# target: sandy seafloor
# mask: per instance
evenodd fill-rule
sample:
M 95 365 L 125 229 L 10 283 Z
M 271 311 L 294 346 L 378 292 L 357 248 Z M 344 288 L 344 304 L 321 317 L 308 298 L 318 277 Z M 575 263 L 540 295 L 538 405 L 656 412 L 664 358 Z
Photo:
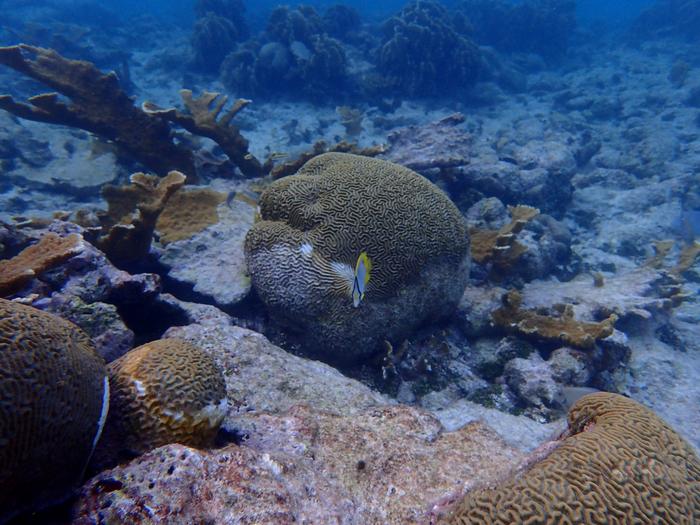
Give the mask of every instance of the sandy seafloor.
M 363 147 L 383 143 L 392 128 L 426 125 L 459 111 L 466 117 L 460 128 L 471 137 L 469 168 L 479 171 L 503 157 L 503 144 L 511 144 L 523 157 L 549 154 L 572 158 L 584 133 L 600 142 L 600 148 L 572 175 L 573 194 L 560 220 L 571 232 L 572 260 L 579 276 L 603 271 L 607 278 L 642 266 L 654 254 L 653 242 L 664 239 L 676 240 L 672 258 L 684 243 L 696 242 L 697 224 L 683 223 L 684 213 L 700 209 L 700 100 L 692 100 L 692 89 L 700 89 L 700 63 L 692 45 L 672 40 L 658 40 L 630 46 L 609 41 L 596 42 L 578 38 L 563 66 L 534 68 L 527 73 L 527 88 L 516 92 L 506 92 L 493 83 L 478 83 L 465 99 L 406 100 L 390 114 L 364 104 L 363 133 L 353 138 Z M 104 205 L 99 196 L 99 186 L 109 182 L 124 183 L 128 170 L 117 165 L 113 154 L 86 133 L 72 129 L 19 120 L 0 111 L 0 142 L 15 160 L 13 168 L 0 174 L 0 220 L 12 223 L 15 217 L 49 217 L 54 211 Z M 683 274 L 684 302 L 654 319 L 630 322 L 619 329 L 630 354 L 613 381 L 623 393 L 653 409 L 700 451 L 700 269 L 698 261 Z M 270 152 L 283 151 L 293 157 L 321 139 L 334 143 L 346 136 L 334 106 L 298 101 L 254 101 L 236 118 L 253 154 L 262 159 Z M 453 430 L 474 419 L 482 418 L 514 446 L 529 451 L 562 425 L 557 415 L 552 422 L 507 414 L 483 407 L 448 390 L 417 397 L 399 389 L 399 401 L 420 405 L 436 414 L 447 430 Z M 179 104 L 180 79 L 145 66 L 164 51 L 140 51 L 134 52 L 131 71 L 136 101 L 150 100 L 164 107 Z M 0 86 L 33 95 L 36 88 L 5 67 L 0 69 Z M 679 59 L 689 63 L 688 76 L 681 86 L 668 80 L 671 69 Z M 191 76 L 192 90 L 224 91 L 219 81 Z M 185 34 L 180 40 L 170 35 L 168 45 L 180 49 L 189 45 Z M 546 276 L 539 276 L 533 284 L 552 281 Z M 38 155 L 45 157 L 41 162 L 23 161 Z M 468 339 L 469 344 L 478 346 L 480 338 Z

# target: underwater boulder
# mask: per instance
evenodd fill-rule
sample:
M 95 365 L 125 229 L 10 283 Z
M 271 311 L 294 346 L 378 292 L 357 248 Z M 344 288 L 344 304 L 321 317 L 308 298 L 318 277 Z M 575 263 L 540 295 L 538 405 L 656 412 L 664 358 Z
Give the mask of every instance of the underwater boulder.
M 0 299 L 0 523 L 21 511 L 56 503 L 67 497 L 80 482 L 86 466 L 101 433 L 108 407 L 109 389 L 104 361 L 96 352 L 87 336 L 73 324 L 59 317 L 16 302 Z
M 425 178 L 404 167 L 377 159 L 342 153 L 325 153 L 307 162 L 296 175 L 277 180 L 263 194 L 260 201 L 261 218 L 247 234 L 245 247 L 246 259 L 253 286 L 275 320 L 299 337 L 305 352 L 327 361 L 348 363 L 371 356 L 383 340 L 400 341 L 421 323 L 447 315 L 456 307 L 466 285 L 470 265 L 468 232 L 463 217 L 446 195 Z

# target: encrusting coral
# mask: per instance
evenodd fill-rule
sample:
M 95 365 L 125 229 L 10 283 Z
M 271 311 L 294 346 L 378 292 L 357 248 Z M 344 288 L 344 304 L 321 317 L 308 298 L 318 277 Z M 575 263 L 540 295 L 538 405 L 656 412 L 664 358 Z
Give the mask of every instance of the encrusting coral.
M 96 453 L 99 461 L 104 449 L 114 447 L 132 453 L 143 453 L 162 445 L 175 442 L 197 447 L 204 447 L 212 444 L 228 407 L 224 379 L 220 369 L 209 355 L 186 341 L 175 339 L 162 339 L 145 344 L 128 352 L 108 365 L 109 380 L 111 390 L 110 409 L 105 428 L 105 436 Z
M 351 361 L 373 354 L 383 340 L 400 340 L 414 327 L 428 319 L 446 314 L 456 306 L 466 283 L 469 265 L 469 241 L 463 216 L 446 195 L 426 179 L 403 167 L 377 159 L 341 153 L 326 153 L 313 158 L 296 175 L 277 180 L 263 193 L 260 200 L 261 218 L 248 233 L 246 240 L 246 258 L 253 285 L 278 322 L 303 332 L 304 347 L 308 352 L 336 361 Z M 372 274 L 368 285 L 366 301 L 355 309 L 350 294 L 353 270 L 361 252 L 366 252 L 372 263 Z
M 568 416 L 568 430 L 559 441 L 551 442 L 537 450 L 514 475 L 497 486 L 472 488 L 448 514 L 435 522 L 456 525 L 507 525 L 521 523 L 586 525 L 590 524 L 689 525 L 700 522 L 700 459 L 690 445 L 649 409 L 624 396 L 608 393 L 596 393 L 582 397 L 570 410 Z
M 569 345 L 574 347 L 588 349 L 592 348 L 597 340 L 610 336 L 613 332 L 615 323 L 619 317 L 613 313 L 606 319 L 600 322 L 589 322 L 579 321 L 575 319 L 572 305 L 555 304 L 552 308 L 558 312 L 554 315 L 546 315 L 534 310 L 525 310 L 521 308 L 521 294 L 515 290 L 503 295 L 502 301 L 503 305 L 492 313 L 492 318 L 495 325 L 501 329 L 544 342 Z
M 109 392 L 105 362 L 98 356 L 86 334 L 69 322 L 31 307 L 0 299 L 0 434 L 0 522 L 21 511 L 37 506 L 52 504 L 70 495 L 70 491 L 78 484 L 101 431 L 107 409 Z
M 182 189 L 176 192 L 168 201 L 158 217 L 156 224 L 160 242 L 164 244 L 188 238 L 209 226 L 218 222 L 219 218 L 217 211 L 217 206 L 226 200 L 226 194 L 206 188 L 194 188 L 192 189 Z
M 18 291 L 35 277 L 45 271 L 59 264 L 81 252 L 83 248 L 83 240 L 79 235 L 73 234 L 63 237 L 53 233 L 47 233 L 35 244 L 26 248 L 16 256 L 7 260 L 0 260 L 0 297 L 8 296 Z

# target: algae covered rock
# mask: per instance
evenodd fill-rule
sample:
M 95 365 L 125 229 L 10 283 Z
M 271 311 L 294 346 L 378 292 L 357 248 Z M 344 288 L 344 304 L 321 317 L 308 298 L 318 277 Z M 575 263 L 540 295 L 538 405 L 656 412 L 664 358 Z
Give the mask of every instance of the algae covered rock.
M 208 355 L 189 343 L 175 338 L 150 342 L 132 350 L 109 365 L 109 380 L 112 391 L 110 412 L 107 422 L 104 442 L 100 446 L 98 462 L 106 461 L 103 455 L 122 451 L 106 450 L 112 447 L 118 447 L 130 453 L 143 453 L 167 443 L 177 442 L 192 446 L 206 446 L 211 444 L 226 413 L 228 405 L 223 377 L 220 369 Z
M 70 491 L 79 483 L 102 429 L 108 406 L 109 389 L 104 361 L 97 354 L 86 335 L 74 325 L 58 317 L 18 303 L 0 299 L 0 522 L 16 513 L 29 508 L 54 503 L 70 495 Z
M 465 287 L 469 268 L 469 241 L 464 218 L 446 195 L 426 179 L 406 168 L 381 160 L 342 153 L 327 153 L 316 157 L 306 163 L 296 175 L 278 180 L 263 193 L 260 202 L 261 220 L 252 227 L 246 238 L 246 258 L 253 286 L 276 320 L 298 336 L 305 351 L 327 360 L 339 362 L 355 361 L 372 354 L 383 340 L 399 341 L 422 322 L 449 314 L 457 304 Z M 369 256 L 372 266 L 364 300 L 354 308 L 352 294 L 356 262 L 363 251 Z

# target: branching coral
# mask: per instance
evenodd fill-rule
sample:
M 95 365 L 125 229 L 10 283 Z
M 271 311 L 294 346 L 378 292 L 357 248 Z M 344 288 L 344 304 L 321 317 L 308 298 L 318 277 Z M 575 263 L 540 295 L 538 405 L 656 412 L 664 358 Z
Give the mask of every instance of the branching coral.
M 115 73 L 102 74 L 92 63 L 67 59 L 52 50 L 22 44 L 14 46 L 0 48 L 0 63 L 10 67 L 58 91 L 30 97 L 29 104 L 14 101 L 10 95 L 0 95 L 0 108 L 25 119 L 80 128 L 112 141 L 125 152 L 155 172 L 163 175 L 170 170 L 179 170 L 191 176 L 196 175 L 192 152 L 172 141 L 170 127 L 166 121 L 151 116 L 135 107 L 131 99 L 121 88 Z M 61 102 L 58 92 L 70 99 L 70 103 Z
M 81 252 L 83 248 L 83 240 L 78 234 L 71 234 L 64 238 L 54 233 L 48 233 L 41 238 L 39 242 L 25 249 L 21 253 L 9 260 L 0 260 L 0 296 L 7 296 L 18 291 L 36 276 Z
M 598 393 L 585 396 L 572 407 L 568 415 L 568 430 L 560 441 L 550 442 L 533 454 L 512 477 L 493 487 L 477 487 L 470 491 L 440 523 L 459 525 L 506 525 L 521 523 L 585 525 L 589 524 L 690 525 L 700 521 L 700 459 L 690 445 L 650 410 L 630 399 L 612 393 Z
M 131 176 L 131 185 L 120 187 L 108 185 L 103 190 L 103 195 L 108 202 L 108 211 L 100 217 L 102 227 L 92 232 L 94 237 L 93 242 L 117 265 L 131 264 L 145 257 L 149 250 L 158 218 L 169 199 L 185 182 L 185 177 L 181 172 L 173 171 L 163 178 L 137 173 Z
M 501 307 L 492 313 L 492 318 L 495 325 L 504 330 L 547 343 L 564 344 L 579 348 L 589 349 L 593 347 L 596 341 L 609 336 L 613 333 L 614 325 L 618 318 L 616 314 L 611 314 L 608 318 L 600 322 L 582 322 L 575 319 L 572 305 L 566 305 L 558 304 L 553 306 L 554 315 L 546 315 L 535 310 L 525 310 L 521 308 L 522 297 L 516 290 L 503 295 Z
M 70 99 L 70 104 L 63 103 L 56 92 L 29 98 L 30 105 L 16 102 L 8 95 L 0 95 L 0 107 L 22 118 L 38 121 L 65 125 L 87 130 L 113 142 L 127 153 L 161 176 L 172 170 L 186 173 L 189 183 L 197 179 L 193 151 L 172 141 L 172 123 L 194 134 L 210 138 L 218 144 L 233 163 L 248 177 L 263 176 L 265 168 L 248 150 L 248 142 L 231 122 L 237 113 L 251 101 L 239 99 L 221 115 L 228 98 L 217 93 L 206 92 L 196 99 L 189 90 L 181 90 L 181 95 L 188 112 L 181 112 L 173 108 L 161 109 L 151 103 L 144 103 L 141 108 L 135 107 L 132 101 L 120 87 L 118 78 L 114 73 L 102 74 L 92 63 L 66 59 L 54 51 L 21 44 L 17 46 L 0 48 L 0 62 L 44 83 Z
M 241 171 L 246 177 L 258 177 L 264 175 L 265 170 L 262 165 L 248 150 L 249 143 L 240 133 L 239 129 L 231 124 L 234 117 L 252 101 L 245 99 L 237 99 L 233 104 L 224 114 L 220 116 L 228 100 L 228 96 L 213 92 L 205 92 L 198 98 L 193 97 L 192 90 L 182 89 L 180 94 L 187 109 L 186 113 L 181 112 L 174 108 L 162 109 L 152 103 L 146 102 L 141 106 L 144 112 L 151 115 L 156 115 L 165 120 L 178 124 L 191 133 L 209 138 L 218 144 L 229 158 Z
M 527 223 L 539 214 L 539 209 L 528 206 L 520 205 L 514 207 L 509 205 L 512 221 L 498 230 L 490 230 L 471 228 L 470 233 L 472 242 L 471 251 L 473 260 L 479 264 L 492 263 L 495 270 L 505 271 L 513 265 L 528 248 L 517 242 L 516 235 L 521 232 Z

